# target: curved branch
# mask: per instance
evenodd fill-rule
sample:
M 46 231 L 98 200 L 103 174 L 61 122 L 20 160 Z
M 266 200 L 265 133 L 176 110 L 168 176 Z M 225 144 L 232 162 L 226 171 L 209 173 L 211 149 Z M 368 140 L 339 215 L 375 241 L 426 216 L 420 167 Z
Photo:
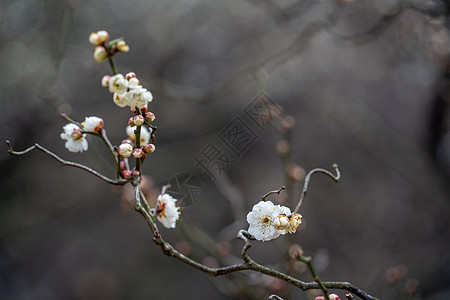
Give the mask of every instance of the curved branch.
M 65 166 L 69 166 L 77 168 L 84 170 L 105 181 L 111 184 L 116 185 L 124 185 L 130 181 L 121 179 L 115 180 L 109 178 L 90 168 L 84 165 L 78 163 L 67 161 L 61 158 L 54 153 L 42 146 L 36 143 L 32 146 L 22 151 L 14 151 L 11 144 L 9 140 L 6 141 L 8 148 L 8 152 L 12 155 L 24 155 L 36 149 L 39 150 L 53 158 L 63 165 Z
M 308 188 L 309 183 L 311 178 L 313 174 L 318 173 L 323 173 L 327 175 L 336 182 L 338 182 L 341 176 L 339 169 L 337 164 L 333 164 L 333 168 L 335 169 L 336 175 L 335 175 L 330 172 L 326 170 L 321 168 L 317 168 L 312 170 L 306 175 L 302 192 L 298 203 L 293 213 L 294 214 L 298 212 L 306 195 Z

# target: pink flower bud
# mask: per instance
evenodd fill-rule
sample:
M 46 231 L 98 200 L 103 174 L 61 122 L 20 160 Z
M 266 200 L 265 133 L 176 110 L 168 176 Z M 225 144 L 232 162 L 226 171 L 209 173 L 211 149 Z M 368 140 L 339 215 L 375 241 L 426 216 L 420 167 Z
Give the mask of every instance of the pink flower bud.
M 134 117 L 134 123 L 136 126 L 140 126 L 140 125 L 144 124 L 145 119 L 144 118 L 142 115 L 138 115 Z M 134 126 L 132 125 L 130 124 L 130 126 Z
M 102 87 L 107 88 L 109 87 L 109 81 L 111 77 L 112 76 L 106 75 L 102 77 L 101 83 Z
M 120 170 L 122 171 L 126 170 L 126 163 L 123 161 L 121 161 L 120 164 Z
M 156 117 L 155 116 L 152 112 L 147 112 L 146 111 L 145 116 L 146 121 L 151 122 L 153 122 L 154 121 Z
M 132 117 L 130 119 L 129 117 L 128 124 L 128 125 L 133 126 L 131 127 L 135 126 L 135 119 L 136 118 Z
M 99 63 L 103 62 L 107 57 L 108 55 L 105 48 L 101 46 L 97 46 L 95 49 L 93 56 L 95 60 Z
M 340 300 L 339 296 L 336 294 L 330 294 L 329 297 L 330 300 Z
M 132 141 L 128 139 L 124 139 L 121 143 L 122 144 L 126 144 L 133 145 L 133 142 Z
M 119 52 L 123 52 L 124 53 L 128 52 L 130 48 L 129 47 L 126 43 L 126 42 L 122 40 L 120 41 L 116 44 L 116 47 Z
M 126 179 L 130 177 L 132 174 L 132 172 L 128 170 L 124 170 L 120 172 L 122 173 L 121 174 L 122 178 Z
M 132 154 L 135 158 L 139 159 L 137 158 L 143 158 L 145 155 L 144 151 L 142 149 L 138 148 L 137 148 L 133 150 Z
M 136 170 L 135 169 L 132 173 L 133 177 L 136 177 L 140 175 L 140 172 Z
M 130 72 L 125 75 L 125 76 L 127 80 L 130 80 L 132 78 L 136 78 L 136 74 L 134 72 Z
M 145 106 L 141 107 L 141 109 L 140 109 L 142 113 L 144 113 L 145 114 L 148 110 L 148 105 L 143 105 Z
M 143 150 L 147 153 L 151 153 L 155 151 L 155 146 L 152 144 L 145 144 L 147 145 L 143 146 Z
M 83 133 L 80 128 L 73 130 L 72 135 L 71 133 L 71 138 L 74 140 L 78 140 L 82 138 L 83 137 Z

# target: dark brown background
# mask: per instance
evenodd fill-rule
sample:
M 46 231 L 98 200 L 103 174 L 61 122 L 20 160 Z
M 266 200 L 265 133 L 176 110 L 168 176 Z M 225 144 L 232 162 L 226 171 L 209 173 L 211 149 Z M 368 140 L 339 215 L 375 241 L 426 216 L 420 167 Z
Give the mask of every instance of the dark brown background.
M 249 253 L 260 262 L 285 272 L 289 266 L 293 275 L 304 280 L 312 279 L 300 266 L 283 258 L 290 243 L 300 244 L 307 255 L 312 255 L 322 280 L 348 281 L 382 299 L 448 299 L 450 282 L 449 237 L 449 208 L 450 124 L 445 76 L 449 41 L 444 18 L 445 6 L 439 1 L 417 1 L 417 6 L 400 6 L 394 1 L 256 1 L 248 0 L 214 1 L 191 0 L 179 1 L 82 1 L 6 0 L 0 2 L 0 140 L 9 139 L 19 151 L 37 141 L 64 158 L 86 164 L 106 174 L 115 172 L 101 143 L 91 138 L 88 153 L 69 154 L 59 136 L 64 124 L 57 112 L 68 112 L 77 121 L 91 115 L 101 116 L 112 142 L 118 144 L 124 138 L 129 112 L 114 105 L 110 94 L 99 85 L 103 75 L 111 73 L 107 64 L 97 64 L 92 58 L 93 47 L 87 42 L 90 32 L 105 29 L 114 37 L 124 37 L 131 48 L 129 54 L 116 56 L 119 72 L 134 71 L 155 96 L 150 109 L 157 115 L 157 151 L 145 162 L 144 171 L 153 178 L 157 190 L 180 171 L 199 177 L 204 191 L 196 204 L 184 210 L 177 230 L 161 230 L 168 240 L 185 250 L 189 231 L 196 237 L 190 242 L 191 256 L 214 265 L 214 242 L 221 242 L 220 250 L 229 245 L 234 256 L 239 253 L 241 243 L 233 238 L 240 227 L 246 229 L 245 215 L 264 193 L 284 184 L 283 169 L 274 147 L 282 139 L 279 131 L 269 126 L 215 184 L 203 175 L 192 159 L 254 99 L 264 81 L 270 97 L 297 120 L 292 131 L 292 159 L 305 170 L 339 163 L 343 178 L 338 185 L 322 175 L 314 177 L 301 212 L 305 223 L 297 234 L 266 243 L 255 242 Z M 314 296 L 250 273 L 243 277 L 212 278 L 161 254 L 153 242 L 143 218 L 128 207 L 121 191 L 80 170 L 64 167 L 38 151 L 21 157 L 8 156 L 6 144 L 0 156 L 2 174 L 0 204 L 0 299 L 266 299 L 272 292 L 289 299 L 307 299 Z M 214 241 L 203 237 L 188 224 L 194 224 Z M 229 199 L 237 201 L 234 217 Z

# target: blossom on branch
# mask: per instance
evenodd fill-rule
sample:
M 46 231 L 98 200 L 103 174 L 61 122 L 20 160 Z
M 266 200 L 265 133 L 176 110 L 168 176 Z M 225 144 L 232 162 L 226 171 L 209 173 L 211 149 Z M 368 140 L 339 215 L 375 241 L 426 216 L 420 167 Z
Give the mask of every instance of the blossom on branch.
M 157 219 L 167 228 L 176 228 L 176 223 L 179 218 L 179 213 L 180 215 L 179 209 L 175 204 L 177 200 L 168 194 L 166 192 L 165 194 L 159 195 L 157 199 L 157 207 L 156 211 L 158 215 L 157 214 Z
M 291 213 L 289 208 L 282 206 L 278 205 L 274 205 L 271 201 L 261 201 L 253 206 L 252 211 L 248 213 L 247 218 L 247 222 L 249 223 L 249 227 L 248 232 L 254 236 L 257 240 L 266 241 L 277 238 L 279 236 L 286 233 L 285 229 L 280 230 L 275 227 L 275 220 L 281 215 L 290 215 Z
M 88 148 L 88 143 L 86 139 L 86 134 L 82 131 L 80 127 L 74 124 L 70 123 L 66 124 L 63 128 L 64 132 L 59 136 L 64 140 L 66 140 L 65 147 L 71 152 L 82 152 L 87 150 Z
M 94 116 L 92 117 L 86 117 L 84 122 L 81 123 L 85 132 L 96 133 L 101 132 L 102 129 L 104 124 L 103 120 L 100 118 Z

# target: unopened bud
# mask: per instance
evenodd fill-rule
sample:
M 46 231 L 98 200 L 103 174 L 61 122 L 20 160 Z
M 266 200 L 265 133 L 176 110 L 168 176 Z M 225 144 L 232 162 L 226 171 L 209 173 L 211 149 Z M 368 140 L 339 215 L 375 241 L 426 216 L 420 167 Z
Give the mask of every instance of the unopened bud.
M 97 39 L 100 44 L 107 41 L 109 38 L 109 33 L 107 31 L 103 30 L 97 32 Z
M 123 41 L 119 41 L 116 45 L 116 47 L 119 52 L 123 52 L 124 53 L 128 52 L 130 48 L 129 47 L 126 43 L 126 42 L 122 40 Z
M 132 154 L 135 158 L 139 159 L 137 158 L 143 158 L 145 156 L 145 152 L 141 149 L 139 148 L 137 148 L 133 150 Z
M 135 118 L 134 117 L 130 117 L 128 121 L 128 125 L 133 126 L 131 127 L 135 126 L 135 125 L 134 121 L 135 123 Z
M 122 173 L 121 174 L 122 178 L 126 179 L 130 177 L 132 174 L 132 172 L 128 170 L 124 170 L 120 172 Z
M 122 143 L 118 148 L 118 152 L 120 156 L 126 158 L 130 157 L 133 151 L 133 146 L 127 143 Z
M 107 88 L 109 87 L 109 81 L 111 77 L 112 76 L 106 75 L 102 77 L 101 83 L 102 87 Z
M 95 60 L 99 63 L 103 62 L 107 57 L 108 55 L 105 48 L 101 46 L 97 46 L 95 49 L 93 56 Z
M 151 122 L 153 122 L 154 121 L 156 117 L 155 116 L 152 112 L 147 112 L 146 111 L 145 116 L 146 121 Z
M 144 106 L 140 108 L 140 111 L 145 114 L 148 110 L 148 105 L 144 105 Z
M 126 170 L 126 163 L 123 161 L 121 161 L 120 164 L 120 169 L 121 171 Z
M 142 115 L 138 115 L 134 117 L 134 124 L 137 126 L 142 126 L 140 125 L 144 124 L 145 120 L 143 116 Z M 129 125 L 132 126 L 134 125 Z
M 126 144 L 133 145 L 133 142 L 132 141 L 128 139 L 124 139 L 121 143 L 122 144 Z
M 89 37 L 89 42 L 92 44 L 96 46 L 100 44 L 98 41 L 98 37 L 97 33 L 92 32 Z
M 140 172 L 136 170 L 135 169 L 132 173 L 133 177 L 137 177 L 140 176 Z
M 145 144 L 147 145 L 143 146 L 143 150 L 147 153 L 151 153 L 155 151 L 155 146 L 152 144 Z
M 83 137 L 83 131 L 82 133 L 81 129 L 76 129 L 72 132 L 71 136 L 73 140 L 77 140 Z
M 136 78 L 136 74 L 134 72 L 130 72 L 125 75 L 126 79 L 130 81 L 132 78 Z
M 330 294 L 329 297 L 330 300 L 340 300 L 339 296 L 336 294 Z

